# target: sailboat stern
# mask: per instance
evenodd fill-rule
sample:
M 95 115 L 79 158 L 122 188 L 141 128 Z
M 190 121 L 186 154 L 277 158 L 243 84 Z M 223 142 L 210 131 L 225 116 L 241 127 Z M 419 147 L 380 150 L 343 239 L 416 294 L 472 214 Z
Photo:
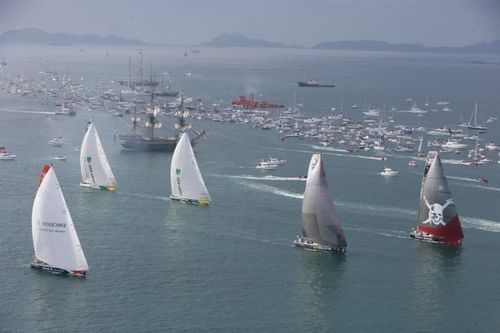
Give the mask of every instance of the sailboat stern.
M 410 235 L 412 237 L 420 240 L 451 245 L 461 245 L 463 241 L 464 236 L 462 228 L 457 214 L 444 226 L 440 227 L 433 227 L 419 224 L 417 228 L 412 231 Z
M 116 183 L 110 183 L 112 184 L 102 185 L 104 186 L 99 186 L 99 189 L 104 190 L 111 191 L 115 191 L 119 188 L 118 187 Z

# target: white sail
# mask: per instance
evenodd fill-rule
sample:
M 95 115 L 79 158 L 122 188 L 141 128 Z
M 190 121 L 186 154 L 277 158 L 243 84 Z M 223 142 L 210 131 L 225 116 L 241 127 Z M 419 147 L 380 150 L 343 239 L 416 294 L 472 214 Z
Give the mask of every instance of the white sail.
M 184 201 L 196 204 L 204 204 L 208 205 L 210 201 L 210 197 L 201 174 L 192 148 L 188 134 L 184 132 L 176 146 L 175 150 L 172 157 L 171 166 L 171 199 Z
M 302 238 L 296 245 L 344 252 L 347 245 L 345 237 L 341 228 L 329 190 L 328 184 L 322 160 L 320 154 L 313 154 L 309 166 L 307 179 L 302 208 Z M 314 243 L 302 243 L 305 238 Z
M 35 198 L 32 211 L 32 233 L 34 250 L 36 258 L 54 267 L 63 269 L 69 272 L 76 271 L 88 271 L 88 266 L 82 249 L 70 214 L 53 168 L 51 166 L 40 185 Z
M 115 178 L 106 157 L 98 134 L 96 128 L 93 123 L 91 123 L 84 137 L 81 148 L 80 155 L 80 164 L 82 180 L 82 186 L 87 186 L 98 189 L 116 190 L 117 187 Z

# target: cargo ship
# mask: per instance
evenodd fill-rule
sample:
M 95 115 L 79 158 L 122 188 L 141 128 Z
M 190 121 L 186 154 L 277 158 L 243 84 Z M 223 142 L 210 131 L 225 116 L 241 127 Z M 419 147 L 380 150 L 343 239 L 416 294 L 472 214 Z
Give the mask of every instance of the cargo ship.
M 309 80 L 305 81 L 299 81 L 298 83 L 299 87 L 325 87 L 332 88 L 336 86 L 333 84 L 322 84 L 318 82 L 315 80 Z

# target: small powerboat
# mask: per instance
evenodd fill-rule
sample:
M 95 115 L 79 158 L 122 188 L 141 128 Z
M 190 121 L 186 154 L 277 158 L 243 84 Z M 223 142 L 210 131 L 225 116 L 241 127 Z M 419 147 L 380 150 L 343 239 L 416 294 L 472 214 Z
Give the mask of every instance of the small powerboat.
M 4 146 L 0 146 L 0 160 L 15 160 L 17 155 L 11 154 L 6 151 Z
M 391 168 L 384 168 L 384 170 L 380 172 L 381 175 L 386 176 L 396 176 L 398 173 L 399 172 Z
M 408 165 L 413 167 L 417 167 L 417 162 L 414 160 L 410 160 L 408 163 Z
M 257 169 L 268 170 L 273 170 L 277 169 L 279 165 L 277 164 L 272 164 L 267 161 L 261 160 L 260 164 L 256 166 Z

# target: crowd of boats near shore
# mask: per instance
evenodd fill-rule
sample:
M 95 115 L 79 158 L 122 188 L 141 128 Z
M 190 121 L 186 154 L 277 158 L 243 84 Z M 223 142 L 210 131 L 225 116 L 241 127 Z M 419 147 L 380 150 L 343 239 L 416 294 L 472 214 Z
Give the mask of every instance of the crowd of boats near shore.
M 191 97 L 186 94 L 173 94 L 169 96 L 158 94 L 155 98 L 156 108 L 155 115 L 172 119 L 177 116 L 180 108 L 188 110 L 183 116 L 195 119 L 246 125 L 265 130 L 275 130 L 282 140 L 295 139 L 305 139 L 320 147 L 333 149 L 345 153 L 363 153 L 370 152 L 382 159 L 391 154 L 421 155 L 430 149 L 459 155 L 463 165 L 475 166 L 485 164 L 499 158 L 500 144 L 495 142 L 483 142 L 482 135 L 488 131 L 488 125 L 496 121 L 495 116 L 479 122 L 477 102 L 471 110 L 471 116 L 468 122 L 454 125 L 435 128 L 397 124 L 395 116 L 399 113 L 412 113 L 422 117 L 429 112 L 450 112 L 450 102 L 438 100 L 433 108 L 428 101 L 423 108 L 418 107 L 414 98 L 407 98 L 406 102 L 411 106 L 406 110 L 390 109 L 353 105 L 345 109 L 333 107 L 327 115 L 311 115 L 303 104 L 294 102 L 291 106 L 267 109 L 261 108 L 247 108 L 241 105 L 208 102 L 196 97 Z M 18 75 L 11 79 L 4 73 L 0 73 L 0 92 L 39 99 L 56 114 L 69 116 L 88 111 L 102 111 L 117 117 L 123 117 L 124 123 L 131 126 L 134 113 L 146 113 L 150 104 L 150 96 L 154 93 L 155 85 L 130 85 L 124 86 L 117 81 L 107 82 L 97 82 L 93 87 L 87 86 L 84 77 L 76 80 L 53 71 L 41 71 L 36 75 L 26 79 Z M 171 125 L 163 126 L 163 131 L 175 132 L 173 120 Z M 4 154 L 3 159 L 10 158 Z

